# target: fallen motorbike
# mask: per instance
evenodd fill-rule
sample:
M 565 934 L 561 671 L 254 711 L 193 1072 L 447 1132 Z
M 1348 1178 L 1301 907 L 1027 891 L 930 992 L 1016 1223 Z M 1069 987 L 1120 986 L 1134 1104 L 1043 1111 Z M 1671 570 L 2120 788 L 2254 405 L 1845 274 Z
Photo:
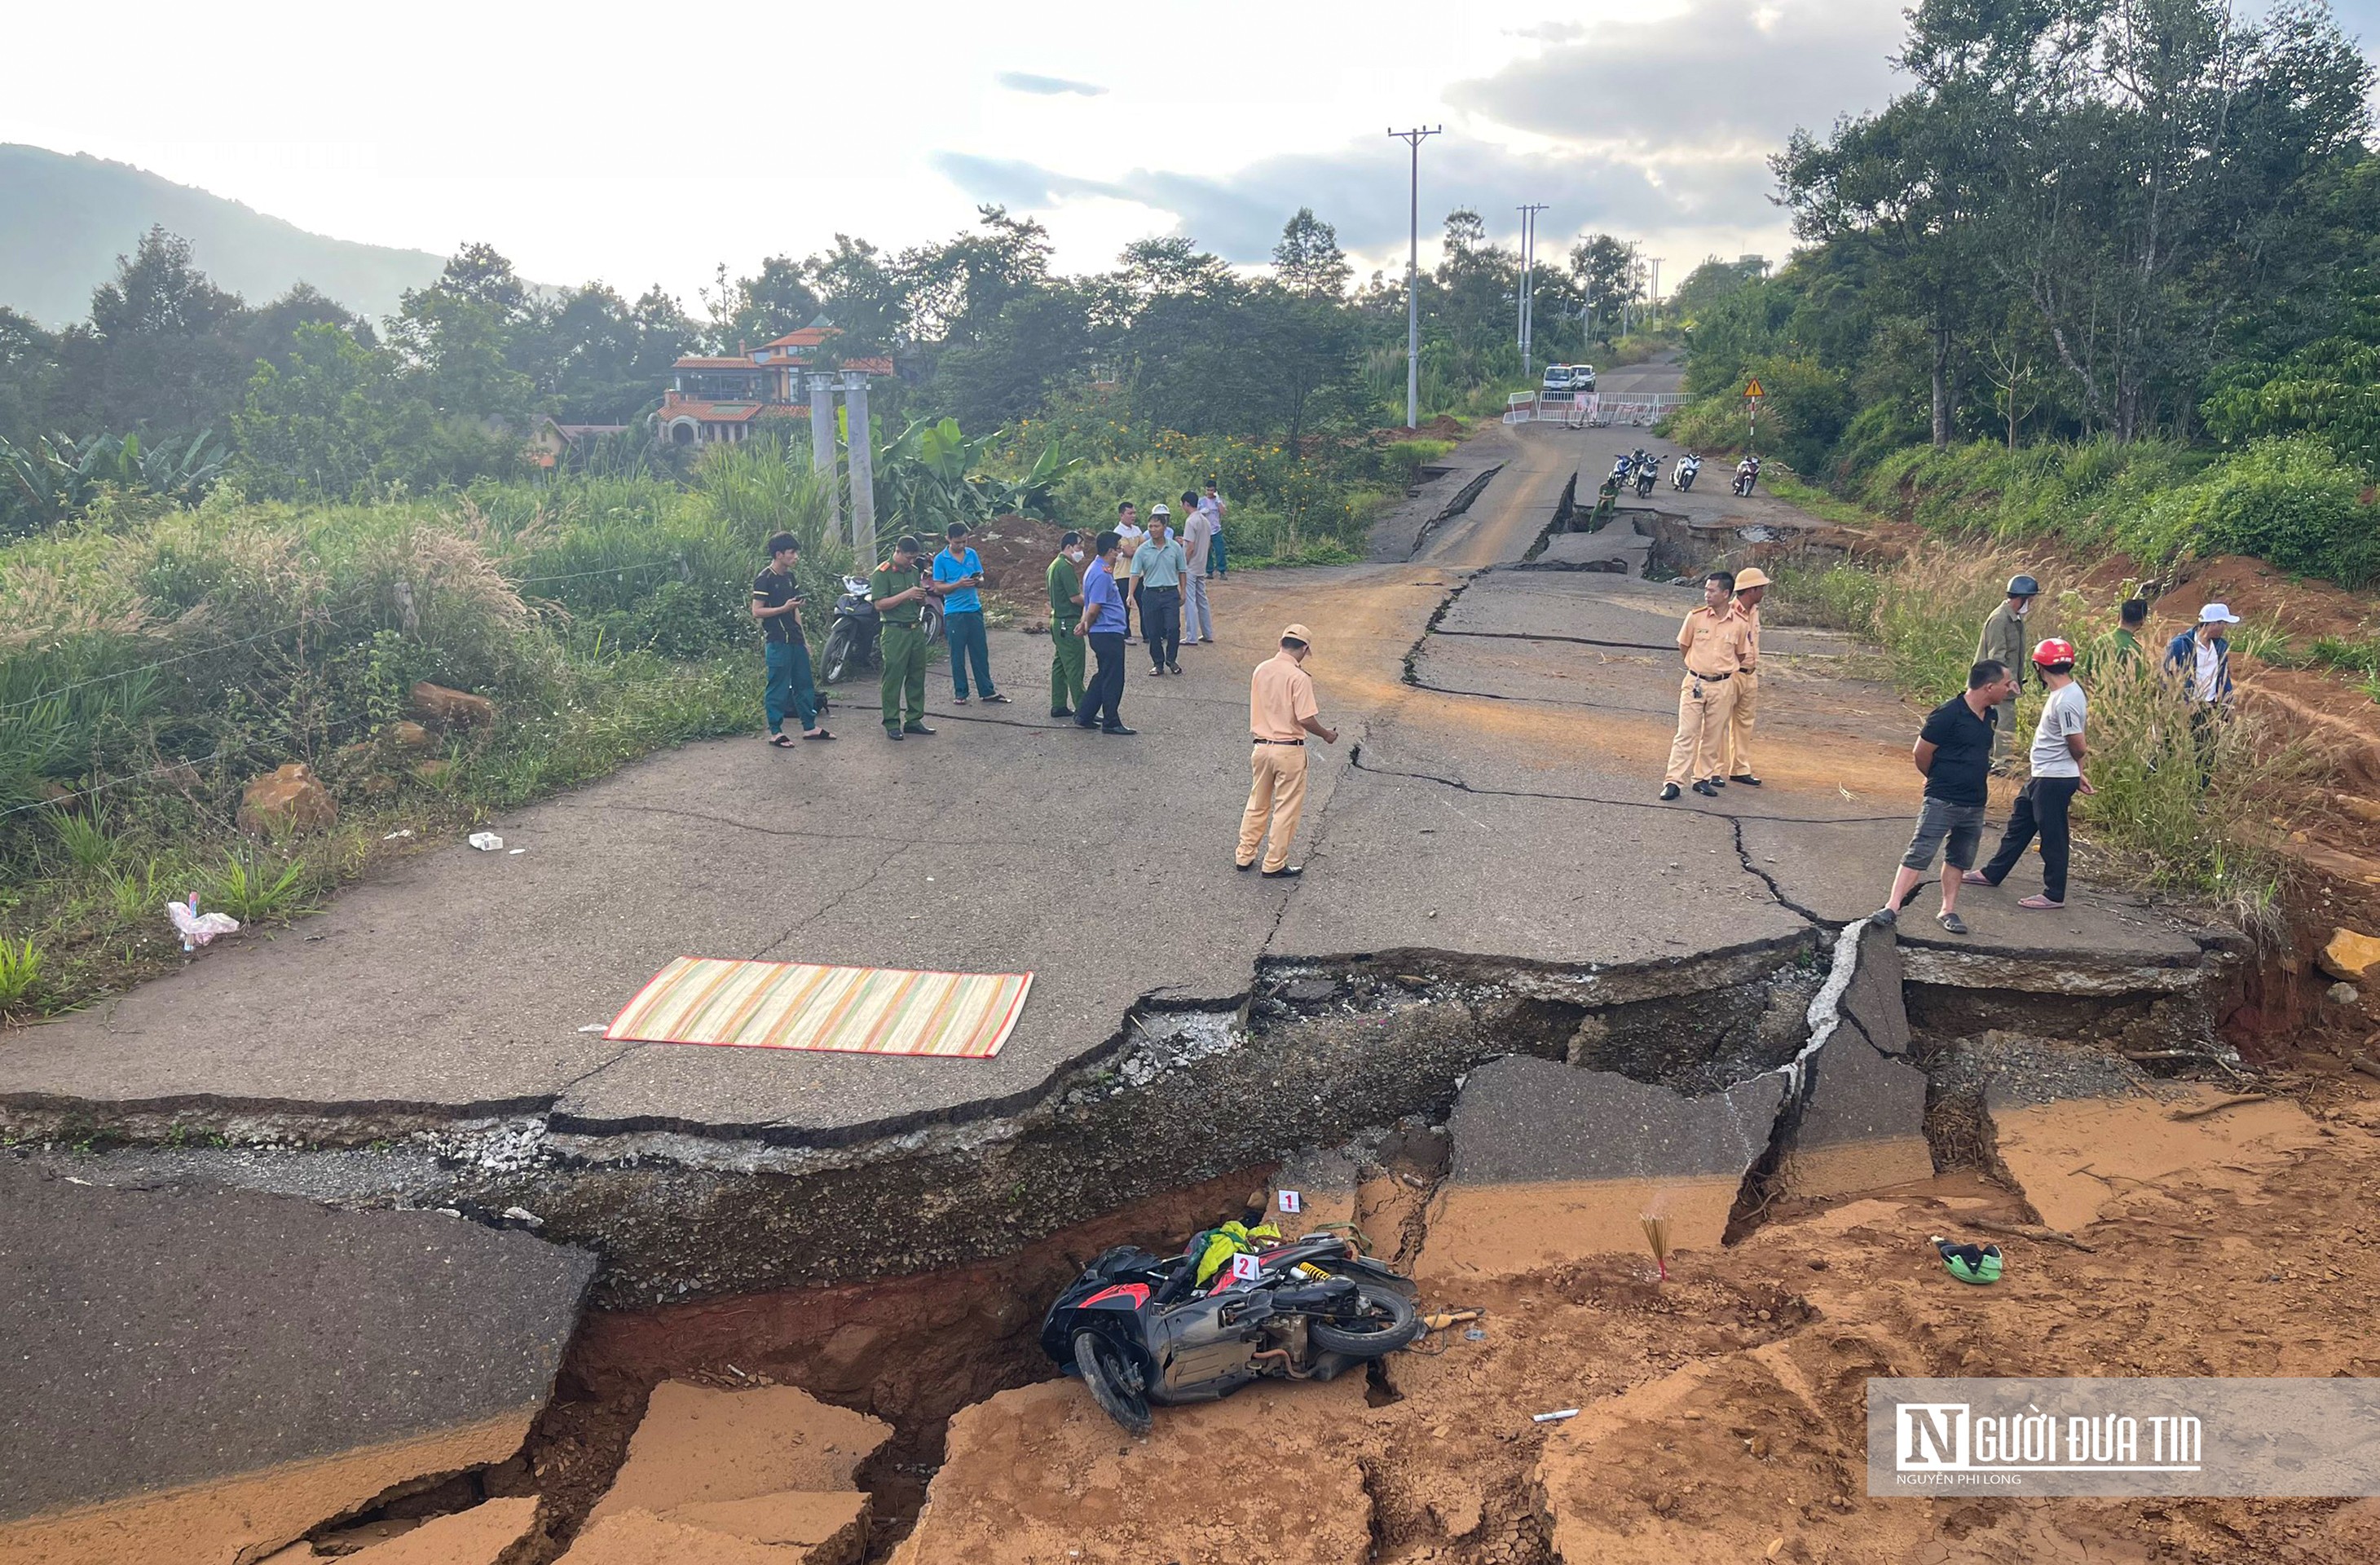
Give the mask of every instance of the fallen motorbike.
M 1733 480 L 1732 492 L 1738 496 L 1747 496 L 1752 493 L 1759 473 L 1760 464 L 1757 456 L 1747 456 L 1737 467 Z
M 1130 1245 L 1103 1252 L 1053 1303 L 1041 1328 L 1040 1347 L 1064 1372 L 1080 1377 L 1103 1412 L 1135 1435 L 1149 1432 L 1151 1407 L 1215 1400 L 1259 1377 L 1329 1380 L 1351 1366 L 1402 1350 L 1422 1334 L 1414 1283 L 1333 1233 L 1318 1232 L 1242 1254 L 1239 1267 L 1221 1266 L 1207 1284 L 1196 1280 L 1203 1246 L 1196 1240 L 1183 1256 L 1169 1259 Z
M 1699 455 L 1690 453 L 1678 458 L 1673 465 L 1671 478 L 1672 487 L 1681 491 L 1690 491 L 1699 469 L 1700 460 Z
M 833 607 L 833 623 L 820 658 L 824 684 L 837 683 L 850 673 L 880 669 L 880 615 L 873 601 L 868 578 L 846 575 L 843 583 L 844 589 Z M 940 637 L 941 609 L 938 601 L 929 598 L 923 606 L 921 625 L 929 640 Z

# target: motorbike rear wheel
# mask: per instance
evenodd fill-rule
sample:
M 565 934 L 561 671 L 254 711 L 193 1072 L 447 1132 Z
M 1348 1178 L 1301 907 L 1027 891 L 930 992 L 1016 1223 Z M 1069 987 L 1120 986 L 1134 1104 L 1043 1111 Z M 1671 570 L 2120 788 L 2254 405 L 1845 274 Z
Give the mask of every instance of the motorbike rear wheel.
M 1379 1358 L 1405 1347 L 1421 1334 L 1423 1326 L 1414 1303 L 1390 1290 L 1360 1289 L 1354 1319 L 1328 1320 L 1318 1316 L 1307 1320 L 1308 1338 L 1318 1346 L 1359 1359 Z
M 1072 1341 L 1076 1369 L 1100 1408 L 1130 1433 L 1144 1437 L 1151 1431 L 1152 1420 L 1140 1376 L 1123 1353 L 1096 1331 L 1077 1331 Z
M 854 662 L 856 638 L 848 621 L 837 622 L 831 632 L 821 656 L 824 682 L 831 684 L 840 682 L 851 669 Z

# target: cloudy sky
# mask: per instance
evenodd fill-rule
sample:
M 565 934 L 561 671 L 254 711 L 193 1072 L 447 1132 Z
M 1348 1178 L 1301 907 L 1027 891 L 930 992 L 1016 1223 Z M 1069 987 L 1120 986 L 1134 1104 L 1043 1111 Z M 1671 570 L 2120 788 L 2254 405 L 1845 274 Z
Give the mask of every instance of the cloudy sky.
M 1785 249 L 1763 160 L 1793 127 L 1877 105 L 1888 95 L 1900 0 L 1592 0 L 1325 6 L 1287 0 L 999 6 L 939 1 L 791 7 L 359 0 L 336 7 L 261 0 L 177 5 L 116 0 L 100 44 L 78 6 L 23 7 L 9 23 L 12 54 L 84 67 L 17 71 L 0 105 L 0 139 L 128 161 L 331 236 L 446 252 L 466 239 L 494 242 L 530 277 L 563 285 L 599 277 L 631 292 L 655 281 L 692 301 L 718 261 L 747 270 L 767 253 L 808 254 L 845 231 L 896 248 L 952 233 L 986 200 L 1040 214 L 1067 269 L 1098 268 L 1133 237 L 1182 231 L 1236 262 L 1262 261 L 1290 212 L 1311 204 L 1368 263 L 1399 264 L 1405 233 L 1407 152 L 1386 127 L 1444 124 L 1422 152 L 1425 235 L 1456 204 L 1478 208 L 1498 235 L 1516 235 L 1518 202 L 1549 202 L 1538 231 L 1548 252 L 1585 230 L 1615 231 L 1667 259 L 1665 287 L 1704 256 Z M 2350 30 L 2380 36 L 2380 0 L 2342 0 Z

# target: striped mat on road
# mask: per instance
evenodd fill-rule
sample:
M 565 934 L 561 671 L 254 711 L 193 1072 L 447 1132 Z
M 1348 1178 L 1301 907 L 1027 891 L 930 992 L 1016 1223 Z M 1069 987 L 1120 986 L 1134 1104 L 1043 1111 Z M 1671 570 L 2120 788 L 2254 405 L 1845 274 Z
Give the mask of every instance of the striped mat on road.
M 609 1039 L 984 1060 L 997 1054 L 1017 1021 L 1032 983 L 1033 974 L 967 974 L 680 957 L 658 973 L 618 1014 L 604 1034 Z

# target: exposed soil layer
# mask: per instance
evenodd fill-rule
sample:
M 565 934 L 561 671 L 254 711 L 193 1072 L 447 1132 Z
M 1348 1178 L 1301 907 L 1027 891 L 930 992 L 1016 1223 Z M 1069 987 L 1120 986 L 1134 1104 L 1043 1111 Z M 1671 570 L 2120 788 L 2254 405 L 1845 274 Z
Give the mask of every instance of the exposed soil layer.
M 525 1465 L 541 1498 L 540 1520 L 550 1549 L 522 1565 L 556 1558 L 611 1483 L 654 1387 L 666 1379 L 694 1380 L 730 1389 L 763 1384 L 797 1385 L 823 1401 L 868 1413 L 894 1425 L 895 1436 L 857 1474 L 875 1499 L 875 1535 L 883 1548 L 904 1533 L 941 1456 L 946 1421 L 965 1406 L 1055 1373 L 1037 1346 L 1041 1310 L 1095 1254 L 1115 1244 L 1172 1244 L 1237 1206 L 1267 1171 L 1243 1171 L 1075 1225 L 1011 1256 L 946 1271 L 862 1285 L 801 1289 L 651 1309 L 596 1313 L 586 1320 L 561 1371 L 555 1399 L 529 1438 Z
M 916 1535 L 918 1559 L 1171 1559 L 1184 1562 L 1286 1557 L 1284 1535 L 1313 1544 L 1295 1559 L 1462 1562 L 1735 1559 L 1939 1561 L 2064 1558 L 2364 1561 L 2380 1544 L 2380 1509 L 2366 1500 L 1874 1500 L 1864 1495 L 1864 1377 L 1877 1374 L 2368 1376 L 2380 1368 L 2367 1322 L 2380 1297 L 2380 1250 L 2365 1242 L 2380 1182 L 2380 1103 L 2361 1093 L 2288 1145 L 2238 1161 L 2243 1132 L 2212 1129 L 2178 1166 L 2168 1103 L 2137 1099 L 2130 1117 L 2155 1134 L 2101 1126 L 2096 1166 L 2113 1181 L 2076 1246 L 2024 1237 L 2032 1214 L 2020 1195 L 1973 1175 L 1948 1175 L 1883 1198 L 1784 1207 L 1740 1246 L 1673 1256 L 1669 1284 L 1654 1282 L 1649 1258 L 1605 1257 L 1469 1285 L 1463 1297 L 1429 1301 L 1487 1309 L 1479 1341 L 1451 1332 L 1427 1341 L 1439 1355 L 1400 1354 L 1371 1396 L 1332 1386 L 1258 1388 L 1210 1407 L 1162 1411 L 1147 1443 L 1125 1438 L 1068 1382 L 1010 1394 L 966 1412 Z M 1949 1279 L 1925 1240 L 1943 1231 L 2000 1243 L 2010 1268 L 1998 1287 L 1975 1290 Z M 1531 1413 L 1582 1408 L 1575 1423 L 1538 1426 Z M 1360 1502 L 1338 1475 L 1362 1474 Z

